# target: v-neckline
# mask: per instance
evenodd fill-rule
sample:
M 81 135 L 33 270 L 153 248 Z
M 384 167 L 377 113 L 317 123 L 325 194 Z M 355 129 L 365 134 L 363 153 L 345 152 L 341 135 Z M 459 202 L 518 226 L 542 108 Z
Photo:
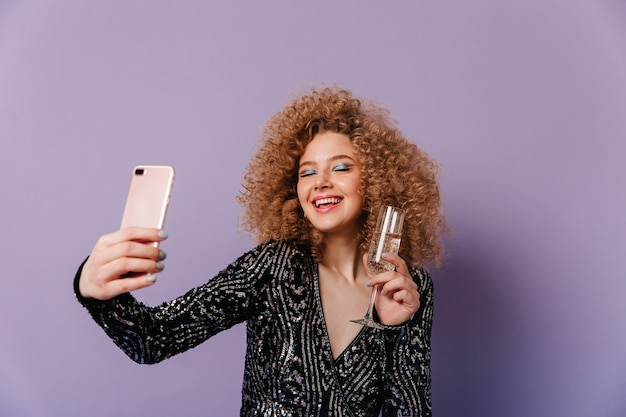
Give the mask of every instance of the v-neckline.
M 345 354 L 362 336 L 366 332 L 366 328 L 364 325 L 350 342 L 339 354 L 336 358 L 333 356 L 331 343 L 321 298 L 321 295 L 319 279 L 319 264 L 314 261 L 313 276 L 313 281 L 315 297 L 321 319 L 327 352 L 332 360 L 333 365 L 337 364 Z

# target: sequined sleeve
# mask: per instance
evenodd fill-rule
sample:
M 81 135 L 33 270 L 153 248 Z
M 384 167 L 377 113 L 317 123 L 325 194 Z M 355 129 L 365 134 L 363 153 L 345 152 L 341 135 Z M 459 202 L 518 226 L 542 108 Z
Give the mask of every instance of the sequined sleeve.
M 78 299 L 111 339 L 135 362 L 149 364 L 156 363 L 196 346 L 217 333 L 245 320 L 255 313 L 257 307 L 258 293 L 272 269 L 276 243 L 267 242 L 246 253 L 205 284 L 191 290 L 182 296 L 155 307 L 149 307 L 139 302 L 128 292 L 108 301 L 100 301 L 82 298 L 77 290 L 77 285 L 81 270 L 77 273 L 74 283 L 75 292 Z
M 432 279 L 424 269 L 415 269 L 410 271 L 419 288 L 421 306 L 410 322 L 405 325 L 385 330 L 387 357 L 385 392 L 385 401 L 383 407 L 382 417 L 401 416 L 428 417 L 433 415 L 430 397 L 431 378 L 430 373 L 430 344 L 433 309 L 433 286 Z

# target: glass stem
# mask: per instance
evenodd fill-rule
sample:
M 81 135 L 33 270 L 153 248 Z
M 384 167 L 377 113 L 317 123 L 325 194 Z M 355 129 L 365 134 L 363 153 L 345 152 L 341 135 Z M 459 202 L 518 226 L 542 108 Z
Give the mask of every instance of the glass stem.
M 374 307 L 375 302 L 377 295 L 377 286 L 374 286 L 372 290 L 371 296 L 368 308 L 366 313 L 365 316 L 367 319 L 371 319 L 372 311 Z

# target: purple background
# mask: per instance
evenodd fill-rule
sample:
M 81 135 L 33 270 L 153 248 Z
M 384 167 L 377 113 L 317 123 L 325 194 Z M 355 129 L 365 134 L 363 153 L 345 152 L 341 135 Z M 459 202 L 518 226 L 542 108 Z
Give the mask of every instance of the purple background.
M 136 366 L 115 347 L 75 301 L 70 287 L 74 271 L 101 234 L 117 229 L 133 165 L 146 163 L 175 165 L 178 174 L 167 224 L 170 238 L 163 246 L 169 256 L 157 286 L 138 294 L 148 304 L 159 304 L 206 280 L 253 244 L 237 227 L 240 211 L 234 200 L 261 125 L 295 94 L 319 83 L 336 83 L 388 106 L 404 132 L 441 163 L 445 211 L 456 232 L 446 240 L 447 256 L 442 268 L 434 271 L 436 302 L 432 363 L 434 412 L 437 417 L 626 416 L 626 276 L 623 259 L 626 246 L 626 7 L 623 1 L 579 0 L 477 1 L 303 2 L 108 1 L 104 2 L 0 0 L 0 164 L 2 169 L 0 327 L 0 416 L 60 416 L 237 415 L 244 349 L 244 327 L 239 325 L 185 354 L 155 366 Z

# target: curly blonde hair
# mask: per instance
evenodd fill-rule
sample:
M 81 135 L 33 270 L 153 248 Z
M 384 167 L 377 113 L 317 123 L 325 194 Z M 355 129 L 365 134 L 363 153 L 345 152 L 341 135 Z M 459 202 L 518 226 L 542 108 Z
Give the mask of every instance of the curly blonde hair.
M 406 209 L 400 254 L 410 266 L 422 267 L 431 262 L 439 265 L 442 253 L 440 236 L 446 225 L 440 209 L 440 194 L 437 179 L 438 167 L 432 159 L 402 135 L 386 109 L 354 97 L 350 91 L 332 86 L 312 91 L 298 98 L 270 118 L 262 129 L 260 147 L 250 162 L 244 177 L 243 189 L 238 198 L 244 209 L 242 227 L 252 234 L 258 243 L 273 239 L 278 240 L 295 239 L 311 247 L 313 253 L 319 261 L 324 247 L 324 237 L 305 219 L 297 194 L 299 160 L 306 146 L 318 133 L 329 131 L 346 134 L 354 146 L 361 165 L 361 188 L 364 201 L 361 230 L 357 237 L 362 253 L 366 253 L 375 228 L 379 205 L 392 205 Z

